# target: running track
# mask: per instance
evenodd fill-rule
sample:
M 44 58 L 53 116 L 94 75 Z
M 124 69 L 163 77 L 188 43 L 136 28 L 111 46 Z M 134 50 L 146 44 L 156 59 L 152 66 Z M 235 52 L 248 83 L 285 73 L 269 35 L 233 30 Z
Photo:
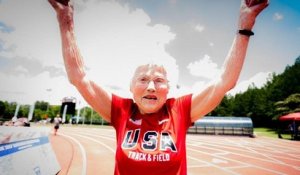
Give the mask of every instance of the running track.
M 209 174 L 214 175 L 282 175 L 286 174 L 293 175 L 300 175 L 300 142 L 262 137 L 251 138 L 243 136 L 220 136 L 198 135 L 187 135 L 187 142 L 188 174 L 191 175 Z M 53 136 L 51 133 L 50 140 L 58 161 L 61 166 L 61 170 L 59 175 L 113 175 L 114 166 L 115 144 L 115 133 L 112 127 L 92 127 L 70 126 L 63 125 L 58 131 L 59 135 Z

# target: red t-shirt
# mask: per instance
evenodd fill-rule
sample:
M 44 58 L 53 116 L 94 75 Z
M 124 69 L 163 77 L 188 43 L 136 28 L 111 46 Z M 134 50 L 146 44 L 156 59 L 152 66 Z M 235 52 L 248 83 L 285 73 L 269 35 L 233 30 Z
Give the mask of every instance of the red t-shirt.
M 140 114 L 138 108 L 132 99 L 126 99 L 113 95 L 112 101 L 111 122 L 116 131 L 117 144 L 115 170 L 115 175 L 187 175 L 186 150 L 186 132 L 191 124 L 190 112 L 191 108 L 191 95 L 187 95 L 176 99 L 172 98 L 167 100 L 166 103 L 160 111 L 154 114 L 148 114 L 144 115 Z

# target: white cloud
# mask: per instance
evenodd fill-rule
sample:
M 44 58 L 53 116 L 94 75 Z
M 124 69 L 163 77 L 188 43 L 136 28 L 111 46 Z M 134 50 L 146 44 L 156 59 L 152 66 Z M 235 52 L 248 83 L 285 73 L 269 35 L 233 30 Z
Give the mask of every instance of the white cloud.
M 234 95 L 241 92 L 245 92 L 248 88 L 250 86 L 254 84 L 257 88 L 261 88 L 267 81 L 270 76 L 271 72 L 259 72 L 249 79 L 241 82 L 237 84 L 235 88 L 228 92 L 229 94 Z
M 259 88 L 263 87 L 272 73 L 270 72 L 259 72 L 249 79 L 244 81 L 242 81 L 235 86 L 236 87 L 227 93 L 227 94 L 232 95 L 234 95 L 238 93 L 242 93 L 246 91 L 247 90 L 249 86 L 255 85 L 255 87 Z M 209 82 L 210 81 L 196 81 L 191 87 L 182 85 L 179 89 L 175 89 L 175 90 L 172 95 L 176 97 L 183 95 L 185 95 L 191 93 L 198 93 L 205 88 L 206 88 Z
M 20 73 L 28 73 L 28 70 L 24 68 L 24 67 L 19 65 L 19 66 L 16 67 L 15 70 L 16 71 Z
M 178 72 L 175 59 L 166 53 L 163 47 L 172 40 L 175 36 L 170 30 L 168 26 L 157 24 L 153 26 L 149 25 L 151 21 L 149 17 L 143 10 L 139 9 L 133 11 L 114 2 L 109 2 L 95 3 L 92 1 L 86 4 L 84 11 L 77 15 L 75 23 L 78 41 L 87 66 L 90 70 L 90 76 L 98 82 L 108 86 L 116 86 L 120 88 L 120 91 L 128 92 L 130 78 L 131 78 L 133 70 L 139 65 L 155 60 L 164 63 L 169 69 L 171 82 L 177 82 Z
M 0 73 L 0 80 L 6 83 L 1 84 L 0 95 L 1 100 L 13 101 L 24 104 L 33 104 L 35 101 L 40 100 L 49 101 L 53 104 L 60 104 L 63 97 L 68 96 L 74 96 L 79 98 L 78 94 L 75 89 L 68 81 L 65 77 L 59 76 L 61 77 L 50 78 L 49 74 L 45 72 L 34 77 L 30 77 L 22 75 L 14 76 L 8 76 Z M 47 89 L 51 89 L 53 90 L 47 93 Z
M 6 47 L 14 47 L 13 54 L 14 56 L 18 56 L 36 58 L 40 59 L 43 62 L 52 64 L 57 63 L 57 59 L 60 55 L 52 51 L 61 49 L 58 43 L 59 39 L 58 27 L 53 26 L 58 24 L 55 21 L 55 16 L 47 1 L 34 0 L 27 2 L 20 0 L 11 0 L 9 1 L 3 1 L 0 5 L 0 20 L 4 22 L 6 25 L 10 26 L 14 29 L 11 33 L 7 33 L 1 34 L 1 38 L 5 43 Z
M 218 69 L 218 65 L 212 61 L 208 55 L 206 55 L 201 59 L 199 60 L 189 64 L 187 67 L 192 75 L 208 79 L 212 79 L 220 73 L 220 69 Z
M 112 91 L 122 95 L 128 95 L 129 81 L 135 67 L 150 60 L 158 60 L 166 64 L 171 76 L 170 78 L 172 82 L 176 83 L 178 76 L 178 70 L 175 59 L 165 52 L 164 46 L 175 38 L 175 34 L 171 33 L 169 26 L 158 24 L 154 25 L 150 25 L 151 19 L 143 10 L 139 9 L 133 10 L 126 6 L 122 6 L 115 1 L 108 1 L 100 2 L 95 0 L 93 1 L 84 1 L 76 2 L 75 7 L 75 31 L 79 47 L 84 59 L 90 77 Z M 13 58 L 17 57 L 37 59 L 45 67 L 52 66 L 61 68 L 63 63 L 61 49 L 61 42 L 55 12 L 47 1 L 33 0 L 29 1 L 17 0 L 3 1 L 0 5 L 0 21 L 4 22 L 7 26 L 12 26 L 15 30 L 10 33 L 0 33 L 1 40 L 3 40 L 6 48 L 16 48 L 5 52 L 0 52 L 0 56 Z M 28 77 L 20 75 L 9 76 L 5 75 L 0 75 L 0 100 L 29 102 L 36 100 L 45 100 L 50 99 L 52 103 L 58 104 L 64 96 L 78 96 L 78 93 L 73 86 L 68 83 L 66 77 L 62 76 L 53 77 L 45 70 L 44 72 Z M 25 68 L 20 66 L 15 68 L 21 72 L 26 72 Z M 50 97 L 45 89 L 52 89 Z
M 203 32 L 205 28 L 203 25 L 198 24 L 198 25 L 195 26 L 195 30 L 199 32 Z
M 277 21 L 279 21 L 283 19 L 284 18 L 283 14 L 281 14 L 277 12 L 273 15 L 273 19 Z

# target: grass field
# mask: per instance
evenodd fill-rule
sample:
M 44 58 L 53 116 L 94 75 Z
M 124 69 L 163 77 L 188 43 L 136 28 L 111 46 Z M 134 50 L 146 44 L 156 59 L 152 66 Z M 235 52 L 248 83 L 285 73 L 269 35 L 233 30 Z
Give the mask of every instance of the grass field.
M 270 137 L 274 138 L 278 138 L 278 135 L 275 129 L 271 128 L 254 128 L 254 132 L 256 135 Z M 282 138 L 285 139 L 289 139 L 289 140 L 291 139 L 291 135 L 289 134 L 281 134 Z

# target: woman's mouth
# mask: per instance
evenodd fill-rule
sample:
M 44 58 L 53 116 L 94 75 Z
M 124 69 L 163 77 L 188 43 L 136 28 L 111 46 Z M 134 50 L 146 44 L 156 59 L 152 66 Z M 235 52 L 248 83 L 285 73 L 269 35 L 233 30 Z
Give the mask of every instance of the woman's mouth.
M 151 100 L 157 100 L 157 97 L 154 95 L 147 95 L 143 97 L 144 99 Z

